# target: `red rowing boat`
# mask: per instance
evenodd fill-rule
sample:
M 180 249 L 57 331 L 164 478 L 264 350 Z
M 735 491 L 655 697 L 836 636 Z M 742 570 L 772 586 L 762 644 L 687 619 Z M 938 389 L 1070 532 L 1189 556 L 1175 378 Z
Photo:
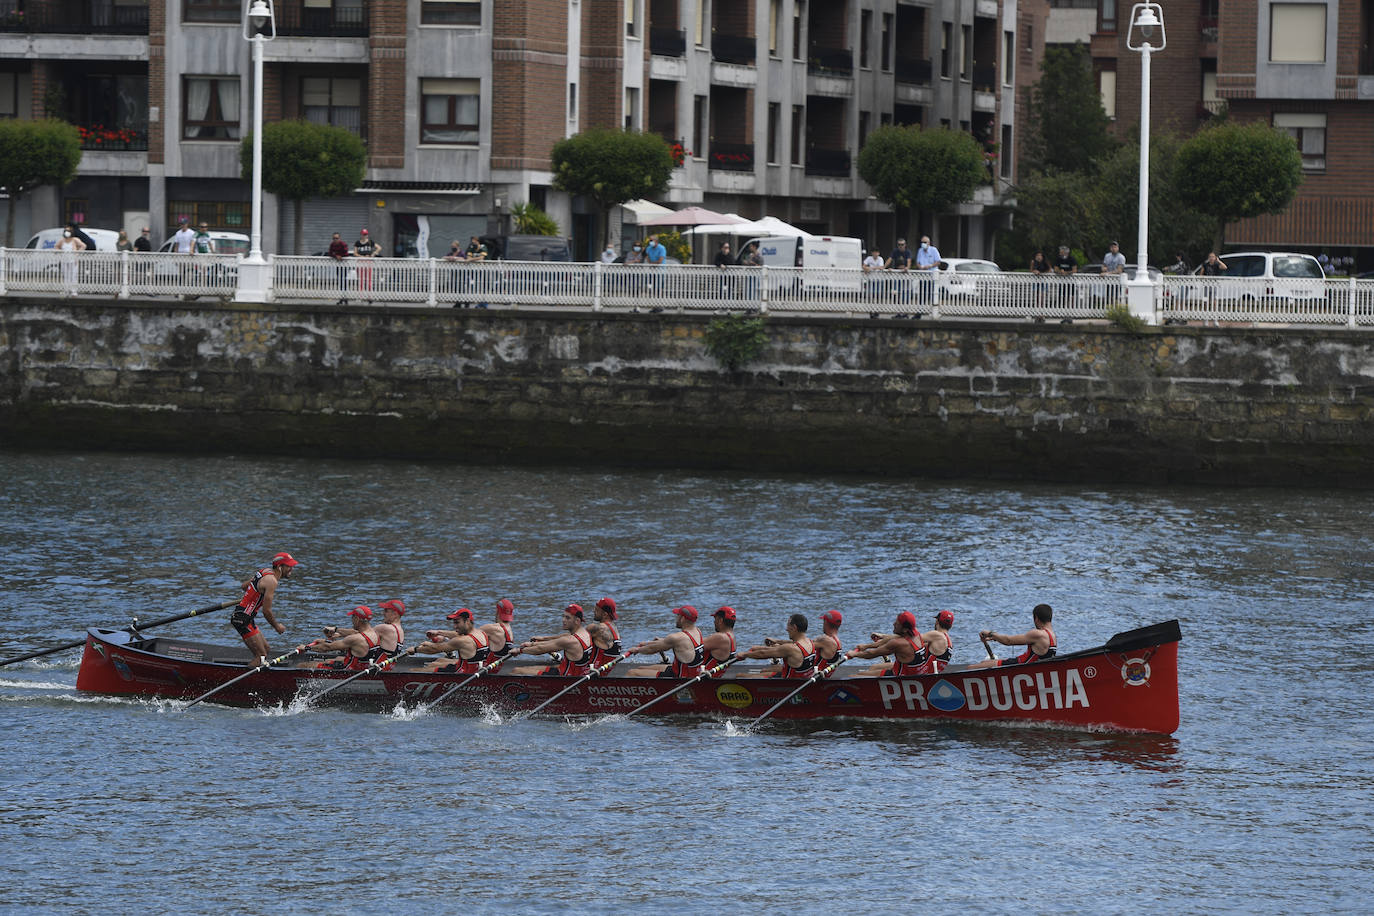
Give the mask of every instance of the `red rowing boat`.
M 1062 654 L 1031 665 L 972 670 L 955 665 L 939 674 L 897 677 L 846 676 L 842 667 L 829 679 L 812 682 L 772 715 L 776 719 L 811 720 L 845 717 L 890 720 L 956 720 L 1016 722 L 1095 730 L 1171 734 L 1179 725 L 1177 653 L 1181 630 L 1175 620 L 1117 634 L 1100 647 Z M 142 638 L 126 631 L 92 628 L 88 632 L 76 689 L 109 695 L 188 700 L 220 687 L 212 702 L 238 706 L 285 705 L 319 692 L 356 672 L 276 665 L 232 683 L 251 669 L 245 647 L 213 645 L 176 638 Z M 741 677 L 749 668 L 737 664 L 721 678 L 694 683 L 645 714 L 755 718 L 802 685 L 803 681 Z M 427 660 L 406 657 L 380 672 L 359 677 L 322 698 L 321 704 L 387 710 L 401 703 L 417 705 L 436 700 L 465 677 L 421 669 Z M 565 692 L 542 711 L 555 715 L 594 715 L 631 711 L 684 682 L 624 676 L 625 664 Z M 475 678 L 443 701 L 439 708 L 474 712 L 486 707 L 508 714 L 531 710 L 575 682 L 573 678 L 498 674 Z

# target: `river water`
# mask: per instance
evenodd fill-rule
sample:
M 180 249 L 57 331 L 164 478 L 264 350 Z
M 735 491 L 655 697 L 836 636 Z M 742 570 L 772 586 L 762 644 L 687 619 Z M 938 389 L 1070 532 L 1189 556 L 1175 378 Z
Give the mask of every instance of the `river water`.
M 789 724 L 744 733 L 728 722 L 535 720 L 195 707 L 77 695 L 75 651 L 1 668 L 0 911 L 39 913 L 801 912 L 892 913 L 924 909 L 987 912 L 1368 912 L 1374 847 L 1368 828 L 1374 789 L 1365 656 L 1374 633 L 1373 493 L 1266 490 L 1152 489 L 485 467 L 430 464 L 110 454 L 0 453 L 0 571 L 4 584 L 3 657 L 81 637 L 84 628 L 181 613 L 238 596 L 237 583 L 279 549 L 303 562 L 278 598 L 290 645 L 362 603 L 404 597 L 413 634 L 465 604 L 485 618 L 502 595 L 517 603 L 517 633 L 550 632 L 564 603 L 615 596 L 627 640 L 667 633 L 674 605 L 736 606 L 742 643 L 782 634 L 786 614 L 841 608 L 847 646 L 909 608 L 924 622 L 938 607 L 955 609 L 956 661 L 978 657 L 977 629 L 1025 630 L 1034 603 L 1051 602 L 1062 648 L 1094 646 L 1119 631 L 1176 617 L 1181 621 L 1181 729 L 1168 739 L 973 725 Z M 161 633 L 235 642 L 222 612 L 169 625 Z

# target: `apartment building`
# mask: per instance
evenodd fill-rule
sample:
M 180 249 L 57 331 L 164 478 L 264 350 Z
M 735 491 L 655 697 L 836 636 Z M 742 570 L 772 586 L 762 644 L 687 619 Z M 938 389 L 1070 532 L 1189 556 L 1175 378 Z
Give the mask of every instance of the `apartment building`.
M 355 130 L 368 145 L 365 186 L 345 198 L 305 202 L 302 224 L 306 254 L 323 249 L 334 230 L 351 239 L 365 226 L 389 254 L 442 254 L 451 240 L 508 229 L 511 206 L 531 201 L 554 216 L 584 258 L 593 254 L 595 213 L 552 188 L 552 143 L 591 126 L 621 126 L 655 132 L 685 149 L 663 204 L 698 204 L 755 218 L 769 213 L 816 232 L 852 234 L 888 248 L 896 236 L 929 230 L 946 254 L 987 255 L 1001 216 L 996 206 L 1014 176 L 1016 90 L 1035 30 L 1019 28 L 1017 0 L 434 0 L 276 0 L 276 39 L 265 45 L 264 119 L 303 118 Z M 19 235 L 69 219 L 109 228 L 150 225 L 159 240 L 184 216 L 227 230 L 249 231 L 249 186 L 240 178 L 239 147 L 252 117 L 250 45 L 243 35 L 246 0 L 0 0 L 0 117 L 62 116 L 83 128 L 84 157 L 76 182 L 33 194 L 16 208 Z M 913 214 L 912 225 L 898 227 L 890 207 L 872 198 L 856 172 L 857 153 L 869 131 L 890 122 L 966 130 L 986 144 L 990 174 L 974 200 L 947 214 Z M 262 237 L 266 251 L 289 252 L 294 235 L 294 207 L 267 196 Z
M 1374 0 L 1163 0 L 1168 49 L 1152 56 L 1151 123 L 1189 134 L 1220 114 L 1242 122 L 1260 120 L 1290 132 L 1303 155 L 1304 181 L 1294 202 L 1281 214 L 1243 220 L 1227 228 L 1227 246 L 1293 250 L 1355 258 L 1360 270 L 1374 269 L 1374 163 L 1368 140 L 1374 129 Z M 1126 47 L 1132 4 L 1122 0 L 1052 0 L 1047 42 L 1083 41 L 1090 46 L 1104 105 L 1123 139 L 1138 125 L 1140 110 L 1140 55 Z

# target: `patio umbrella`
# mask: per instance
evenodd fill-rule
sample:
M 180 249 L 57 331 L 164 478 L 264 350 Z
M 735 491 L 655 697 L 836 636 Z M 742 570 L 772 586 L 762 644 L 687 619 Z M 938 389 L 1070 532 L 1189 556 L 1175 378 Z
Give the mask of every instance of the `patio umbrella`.
M 722 225 L 748 222 L 740 217 L 721 213 L 700 207 L 693 206 L 667 213 L 651 215 L 638 221 L 640 226 L 675 226 Z M 689 235 L 689 245 L 692 237 Z

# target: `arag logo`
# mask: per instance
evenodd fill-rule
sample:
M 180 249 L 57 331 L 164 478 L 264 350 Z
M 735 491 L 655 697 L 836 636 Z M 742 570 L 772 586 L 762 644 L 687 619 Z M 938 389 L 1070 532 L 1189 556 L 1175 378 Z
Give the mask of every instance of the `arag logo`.
M 753 703 L 753 696 L 747 688 L 735 683 L 720 684 L 716 690 L 717 699 L 722 705 L 734 709 L 744 709 Z

